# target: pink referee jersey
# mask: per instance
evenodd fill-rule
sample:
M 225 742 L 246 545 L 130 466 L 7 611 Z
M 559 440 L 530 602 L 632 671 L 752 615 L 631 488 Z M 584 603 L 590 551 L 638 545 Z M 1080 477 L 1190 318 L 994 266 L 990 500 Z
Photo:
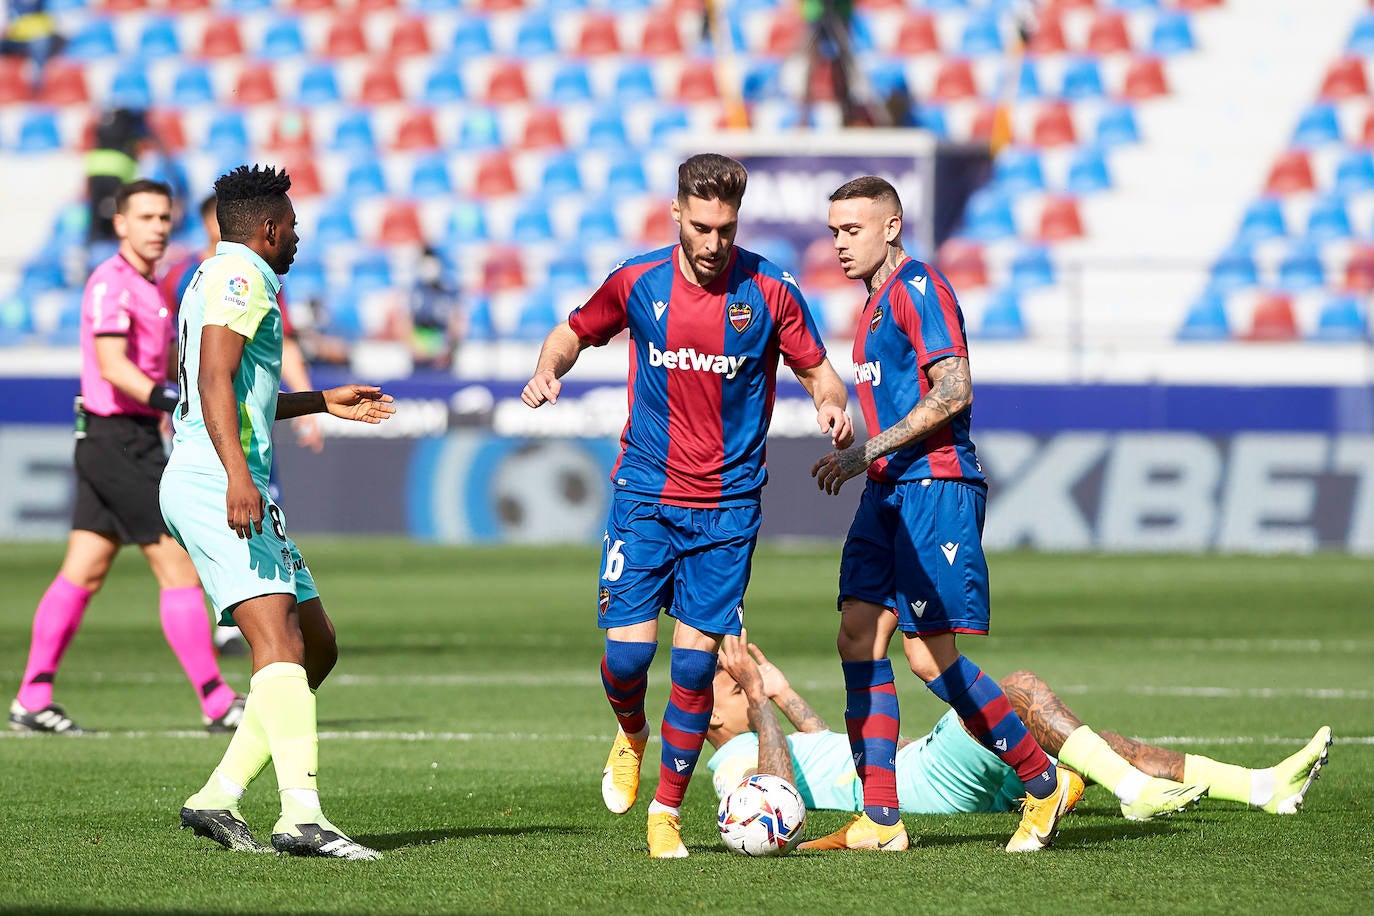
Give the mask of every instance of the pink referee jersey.
M 143 276 L 120 255 L 116 254 L 96 267 L 87 283 L 83 294 L 80 341 L 82 358 L 81 387 L 85 410 L 102 416 L 123 415 L 158 417 L 162 413 L 129 397 L 102 378 L 95 350 L 95 337 L 113 335 L 127 338 L 127 357 L 152 380 L 162 383 L 167 377 L 169 348 L 175 334 L 173 319 L 155 283 Z

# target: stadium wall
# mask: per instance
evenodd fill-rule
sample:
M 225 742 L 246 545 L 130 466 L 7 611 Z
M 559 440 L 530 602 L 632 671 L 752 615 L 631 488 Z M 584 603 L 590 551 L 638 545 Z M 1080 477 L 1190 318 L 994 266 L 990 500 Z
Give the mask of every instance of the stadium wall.
M 1200 387 L 1145 385 L 984 385 L 975 408 L 978 450 L 991 482 L 985 541 L 992 547 L 1083 551 L 1374 552 L 1374 395 L 1368 387 Z M 301 450 L 283 429 L 278 450 L 286 513 L 295 533 L 390 534 L 450 543 L 595 541 L 601 536 L 618 436 L 625 417 L 624 384 L 568 382 L 558 405 L 535 412 L 519 403 L 519 384 L 411 380 L 387 385 L 399 400 L 396 419 L 376 427 L 326 419 L 327 445 L 320 455 Z M 74 378 L 10 379 L 23 396 L 0 407 L 0 537 L 14 541 L 65 537 L 73 492 L 70 426 Z M 839 538 L 845 531 L 861 486 L 852 481 L 838 498 L 819 494 L 809 476 L 811 466 L 824 451 L 809 402 L 796 384 L 781 384 L 768 455 L 764 534 L 771 538 Z

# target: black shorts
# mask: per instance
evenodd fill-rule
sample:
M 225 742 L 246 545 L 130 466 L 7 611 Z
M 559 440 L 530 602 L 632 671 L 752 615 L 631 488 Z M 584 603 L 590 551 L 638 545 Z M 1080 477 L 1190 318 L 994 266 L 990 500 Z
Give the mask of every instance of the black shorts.
M 77 488 L 71 528 L 111 535 L 123 543 L 146 545 L 156 543 L 167 531 L 159 503 L 159 484 L 167 461 L 157 418 L 88 415 L 87 436 L 76 441 L 75 460 Z

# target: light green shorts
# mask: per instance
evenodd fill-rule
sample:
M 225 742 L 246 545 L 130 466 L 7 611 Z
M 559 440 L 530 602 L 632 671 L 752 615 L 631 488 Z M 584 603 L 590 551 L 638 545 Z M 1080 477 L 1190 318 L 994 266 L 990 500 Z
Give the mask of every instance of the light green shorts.
M 223 477 L 169 468 L 163 475 L 160 487 L 160 505 L 169 530 L 189 553 L 206 592 L 224 625 L 234 625 L 232 611 L 243 601 L 268 594 L 293 594 L 299 603 L 319 596 L 313 577 L 293 541 L 287 536 L 285 514 L 263 493 L 267 511 L 261 535 L 255 531 L 250 539 L 242 539 L 227 525 Z
M 900 810 L 904 812 L 940 814 L 1010 811 L 1025 794 L 1024 786 L 1015 771 L 965 731 L 955 713 L 951 709 L 936 724 L 929 734 L 899 749 L 896 760 L 897 783 Z

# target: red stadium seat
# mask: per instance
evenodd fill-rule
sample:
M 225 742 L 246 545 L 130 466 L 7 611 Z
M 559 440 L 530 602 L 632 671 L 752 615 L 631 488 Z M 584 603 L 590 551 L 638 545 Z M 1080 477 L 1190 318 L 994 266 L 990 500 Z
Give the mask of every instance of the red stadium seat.
M 167 12 L 182 13 L 198 12 L 209 9 L 212 5 L 212 0 L 167 0 L 166 5 Z
M 646 20 L 640 43 L 640 52 L 649 57 L 682 53 L 682 43 L 676 17 L 671 15 L 650 15 Z
M 509 103 L 526 101 L 530 98 L 523 62 L 516 60 L 500 62 L 492 70 L 489 77 L 486 94 L 486 100 L 493 103 Z
M 0 105 L 27 101 L 30 96 L 30 87 L 27 74 L 28 62 L 22 57 L 2 56 L 0 60 Z
M 614 15 L 606 14 L 588 14 L 583 20 L 574 50 L 575 54 L 585 56 L 596 56 L 621 53 L 621 48 L 616 30 L 616 20 Z
M 659 11 L 675 17 L 678 13 L 683 13 L 702 14 L 705 10 L 705 4 L 704 0 L 668 0 L 666 9 Z
M 991 143 L 998 128 L 999 114 L 999 105 L 994 102 L 987 102 L 979 105 L 971 122 L 969 140 L 977 142 Z M 1014 142 L 1014 137 L 1008 136 L 1001 140 L 1006 143 Z M 1010 119 L 1003 118 L 1004 124 L 1010 127 Z
M 944 102 L 975 98 L 979 94 L 971 62 L 965 58 L 951 57 L 943 60 L 937 72 L 931 96 L 931 101 Z
M 771 21 L 763 52 L 769 56 L 784 57 L 795 53 L 801 49 L 806 30 L 805 24 L 790 6 L 780 6 Z
M 812 101 L 821 102 L 831 102 L 836 101 L 836 97 L 833 74 L 834 70 L 834 63 L 827 59 L 815 61 L 815 65 L 809 68 L 809 92 L 808 96 Z
M 832 240 L 828 238 L 818 238 L 808 244 L 802 255 L 801 276 L 802 285 L 808 289 L 812 288 L 835 289 L 846 287 L 851 283 L 844 275 L 838 264 Z
M 563 148 L 567 145 L 558 108 L 539 108 L 531 111 L 524 124 L 520 147 L 526 149 Z
M 1047 104 L 1041 109 L 1034 122 L 1032 130 L 1032 143 L 1036 146 L 1044 148 L 1077 144 L 1077 139 L 1070 105 L 1062 101 L 1055 101 Z
M 388 52 L 392 58 L 401 58 L 428 55 L 431 51 L 426 19 L 415 17 L 398 20 L 391 35 Z
M 356 0 L 355 9 L 360 12 L 384 11 L 396 9 L 399 5 L 398 0 Z
M 358 100 L 365 104 L 381 104 L 402 101 L 405 97 L 398 75 L 392 61 L 386 57 L 377 60 L 365 71 L 359 91 Z
M 1245 339 L 1253 341 L 1274 342 L 1291 341 L 1299 338 L 1297 323 L 1291 298 L 1287 294 L 1271 293 L 1263 296 L 1256 303 L 1253 310 L 1251 328 Z
M 426 108 L 407 113 L 398 126 L 392 148 L 399 151 L 439 149 L 441 145 L 432 112 Z
M 712 61 L 708 59 L 695 59 L 685 63 L 679 77 L 676 98 L 682 102 L 702 102 L 715 101 L 720 97 Z
M 199 51 L 200 57 L 217 58 L 239 56 L 243 54 L 243 44 L 237 18 L 221 18 L 208 23 L 203 34 Z
M 1120 11 L 1104 11 L 1099 12 L 1091 24 L 1086 43 L 1086 50 L 1094 54 L 1105 54 L 1129 51 L 1133 48 L 1125 17 Z
M 937 255 L 937 267 L 946 277 L 956 292 L 986 286 L 988 281 L 986 263 L 981 244 L 964 239 L 952 238 L 947 240 L 941 245 Z
M 897 55 L 908 55 L 934 53 L 940 52 L 940 44 L 933 17 L 927 12 L 910 12 L 903 20 L 899 28 L 894 50 Z
M 233 92 L 232 103 L 242 105 L 251 105 L 274 102 L 278 97 L 272 70 L 257 64 L 249 64 L 241 70 Z
M 1063 52 L 1067 49 L 1067 45 L 1062 26 L 1062 18 L 1056 13 L 1048 12 L 1038 17 L 1035 30 L 1027 44 L 1027 51 L 1033 54 L 1053 54 Z
M 290 195 L 294 199 L 318 196 L 324 188 L 314 158 L 308 155 L 289 157 L 285 164 L 291 179 Z
M 526 284 L 519 249 L 507 247 L 494 247 L 487 254 L 483 264 L 481 285 L 485 292 L 496 292 L 523 289 Z
M 147 121 L 151 130 L 166 149 L 175 152 L 185 149 L 186 145 L 185 133 L 178 112 L 167 109 L 152 109 L 147 114 Z
M 1125 75 L 1122 94 L 1126 99 L 1139 100 L 1168 95 L 1169 91 L 1161 60 L 1156 57 L 1140 57 L 1131 62 Z
M 523 0 L 478 0 L 476 8 L 482 12 L 489 13 L 518 10 L 523 8 L 524 5 Z
M 80 63 L 59 57 L 50 61 L 44 69 L 42 81 L 37 93 L 37 101 L 57 106 L 83 104 L 90 101 L 83 68 Z
M 101 11 L 108 13 L 116 13 L 137 12 L 146 8 L 148 4 L 145 0 L 103 0 L 99 7 Z
M 1363 59 L 1358 57 L 1348 57 L 1337 61 L 1330 66 L 1325 74 L 1319 95 L 1323 100 L 1339 100 L 1365 97 L 1370 93 Z
M 415 205 L 407 201 L 393 201 L 387 205 L 382 217 L 377 241 L 385 245 L 418 245 L 424 243 L 424 234 Z
M 484 156 L 479 162 L 473 186 L 473 195 L 480 197 L 504 196 L 517 192 L 519 187 L 509 155 L 501 150 Z
M 280 113 L 273 119 L 266 147 L 268 151 L 292 153 L 309 153 L 313 148 L 313 139 L 311 134 L 309 118 L 303 113 L 295 111 L 285 111 Z
M 1374 291 L 1374 246 L 1361 245 L 1354 248 L 1345 266 L 1344 279 L 1344 288 L 1350 291 L 1367 293 Z
M 1043 8 L 1045 11 L 1054 12 L 1061 12 L 1074 9 L 1091 9 L 1095 7 L 1095 0 L 1047 0 Z
M 1053 242 L 1082 237 L 1084 233 L 1082 222 L 1075 197 L 1052 197 L 1046 200 L 1041 216 L 1038 232 L 1038 238 L 1044 241 Z
M 640 231 L 639 242 L 655 245 L 662 245 L 675 241 L 678 237 L 678 228 L 671 215 L 669 207 L 665 205 L 655 205 L 649 207 L 645 212 L 643 224 Z
M 1266 181 L 1265 192 L 1272 194 L 1283 194 L 1307 192 L 1315 189 L 1315 181 L 1310 160 L 1305 150 L 1293 149 L 1282 154 L 1272 168 Z
M 326 10 L 331 10 L 335 8 L 335 0 L 294 0 L 292 5 L 295 10 L 301 12 L 306 12 Z
M 344 14 L 337 17 L 331 22 L 327 34 L 323 53 L 328 57 L 339 58 L 357 56 L 368 52 L 368 43 L 362 27 L 362 21 L 358 16 Z
M 1185 10 L 1199 10 L 1206 9 L 1222 5 L 1222 0 L 1175 0 L 1174 5 L 1180 9 Z

